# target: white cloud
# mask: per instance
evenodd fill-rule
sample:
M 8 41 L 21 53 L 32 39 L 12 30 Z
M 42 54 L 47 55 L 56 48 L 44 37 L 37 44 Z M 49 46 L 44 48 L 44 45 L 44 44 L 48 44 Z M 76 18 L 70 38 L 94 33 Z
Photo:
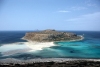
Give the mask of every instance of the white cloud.
M 61 10 L 57 12 L 66 13 L 71 11 Z
M 80 22 L 87 21 L 91 21 L 91 22 L 95 21 L 99 21 L 100 23 L 100 12 L 95 12 L 97 13 L 88 14 L 80 16 L 77 18 L 68 19 L 67 21 L 82 21 Z
M 68 9 L 73 11 L 74 10 L 82 10 L 89 9 L 87 7 L 79 6 L 75 6 L 70 8 Z M 67 13 L 72 11 L 64 10 L 60 10 L 56 12 Z
M 88 8 L 84 7 L 75 6 L 70 9 L 75 10 L 83 10 Z
M 69 29 L 84 30 L 90 30 L 94 31 L 92 30 L 96 31 L 100 31 L 100 12 L 96 12 L 96 13 L 89 14 L 78 16 L 80 17 L 69 19 L 67 20 L 67 24 L 69 27 Z

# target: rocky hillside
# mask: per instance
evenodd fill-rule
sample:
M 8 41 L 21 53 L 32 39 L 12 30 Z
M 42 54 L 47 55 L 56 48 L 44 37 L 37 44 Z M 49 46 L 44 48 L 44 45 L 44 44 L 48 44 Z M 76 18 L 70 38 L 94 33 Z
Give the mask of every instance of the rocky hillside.
M 32 32 L 26 33 L 24 37 L 22 39 L 30 41 L 36 41 L 41 42 L 45 42 L 58 41 L 63 41 L 74 40 L 78 40 L 83 38 L 80 36 L 75 35 L 77 34 L 65 32 L 60 32 L 53 30 L 43 30 L 45 31 Z

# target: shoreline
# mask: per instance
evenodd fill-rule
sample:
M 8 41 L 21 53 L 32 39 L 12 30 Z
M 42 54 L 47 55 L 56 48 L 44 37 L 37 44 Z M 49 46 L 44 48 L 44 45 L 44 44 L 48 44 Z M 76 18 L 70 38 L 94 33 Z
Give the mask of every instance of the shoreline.
M 6 55 L 11 55 L 16 53 L 20 53 L 20 52 L 27 52 L 27 51 L 37 51 L 37 50 L 43 50 L 44 48 L 48 48 L 53 46 L 59 46 L 56 44 L 56 42 L 73 42 L 73 41 L 80 41 L 80 40 L 83 40 L 83 37 L 81 37 L 81 39 L 78 39 L 78 40 L 70 40 L 70 41 L 36 42 L 37 41 L 17 42 L 17 43 L 11 43 L 10 45 L 13 45 L 14 46 L 15 45 L 16 48 L 16 45 L 23 44 L 23 45 L 26 45 L 28 47 L 24 49 L 24 48 L 21 48 L 19 51 L 17 48 L 15 50 L 9 50 L 9 51 L 1 52 L 1 54 L 3 54 L 5 57 Z M 8 44 L 9 45 L 9 44 Z M 6 46 L 7 46 L 7 45 Z
M 69 41 L 65 40 L 67 41 L 52 41 L 55 42 L 69 42 L 80 41 L 84 39 L 85 38 L 81 35 L 77 35 L 82 37 L 80 38 L 82 39 L 71 40 L 67 40 Z
M 44 49 L 42 48 L 47 48 L 53 46 L 57 46 L 52 42 L 33 42 L 29 41 L 24 44 L 31 49 L 33 50 L 31 51 L 42 50 Z
M 29 59 L 29 60 L 19 60 L 19 59 L 14 59 L 14 58 L 6 58 L 6 59 L 0 59 L 0 64 L 10 64 L 10 63 L 13 63 L 13 64 L 23 64 L 24 63 L 24 64 L 33 63 L 34 62 L 34 63 L 38 63 L 38 62 L 66 62 L 66 61 L 99 61 L 100 62 L 100 59 L 82 59 L 81 58 L 79 59 L 79 58 L 75 58 L 74 60 L 73 58 L 35 58 L 35 59 Z M 36 45 L 38 49 L 39 48 L 40 51 L 42 49 L 46 47 L 56 46 L 55 42 L 73 42 L 73 41 L 80 41 L 80 40 L 83 40 L 85 38 L 82 35 L 79 35 L 81 38 L 80 39 L 76 39 L 76 40 L 69 40 L 69 41 L 52 41 L 52 42 L 37 42 L 37 41 L 29 41 L 27 40 L 27 42 L 24 43 L 28 44 L 28 47 L 30 47 L 31 49 L 36 50 L 37 49 L 31 48 L 32 46 L 29 46 L 29 43 L 31 44 L 32 43 L 34 42 L 34 44 L 39 44 L 40 43 L 40 45 Z M 45 46 L 47 43 L 51 43 L 51 45 L 48 46 L 48 45 L 44 47 L 43 47 L 44 43 L 46 43 Z M 37 46 L 40 46 L 41 45 L 41 49 L 40 49 L 40 47 Z M 43 44 L 43 45 L 41 45 L 41 43 Z M 35 45 L 32 45 L 35 46 Z
M 75 58 L 77 59 L 69 58 L 38 58 L 26 60 L 22 60 L 11 58 L 5 58 L 7 59 L 2 59 L 0 60 L 0 64 L 4 64 L 3 65 L 12 63 L 15 64 L 28 64 L 35 63 L 48 62 L 54 62 L 59 63 L 64 62 L 77 61 L 88 61 L 86 62 L 91 61 L 96 62 L 100 62 L 100 59 L 79 59 Z
M 47 41 L 50 42 L 54 42 L 52 43 L 57 42 L 67 42 L 80 41 L 84 39 L 85 38 L 81 35 L 77 35 L 81 37 L 80 39 L 69 40 L 59 41 Z M 39 41 L 34 41 L 28 40 L 23 37 L 20 39 L 25 40 L 28 42 L 37 42 Z M 38 43 L 44 43 L 42 42 L 47 43 L 45 41 L 42 41 Z

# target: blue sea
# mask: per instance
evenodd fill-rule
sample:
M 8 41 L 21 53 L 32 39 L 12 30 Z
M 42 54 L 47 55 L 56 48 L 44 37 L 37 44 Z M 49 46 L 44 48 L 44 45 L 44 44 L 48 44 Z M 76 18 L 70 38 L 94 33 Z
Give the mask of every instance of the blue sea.
M 100 32 L 98 31 L 63 31 L 66 32 L 71 32 L 75 33 L 79 35 L 83 35 L 84 37 L 84 39 L 79 41 L 74 41 L 70 42 L 72 41 L 61 42 L 57 42 L 53 43 L 55 44 L 55 46 L 45 47 L 41 49 L 43 50 L 35 50 L 35 51 L 30 49 L 25 43 L 28 41 L 20 39 L 25 35 L 26 32 L 32 32 L 30 31 L 0 31 L 0 59 L 13 58 L 18 59 L 22 59 L 26 60 L 36 58 L 80 58 L 84 59 L 82 58 L 87 59 L 100 59 Z M 35 46 L 32 48 L 36 48 Z M 33 45 L 32 43 L 31 45 Z M 46 45 L 48 45 L 47 43 Z

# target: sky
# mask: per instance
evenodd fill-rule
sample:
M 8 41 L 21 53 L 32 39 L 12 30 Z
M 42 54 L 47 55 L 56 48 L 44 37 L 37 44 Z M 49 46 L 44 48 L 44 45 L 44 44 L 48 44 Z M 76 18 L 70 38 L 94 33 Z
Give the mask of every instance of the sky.
M 100 0 L 0 0 L 0 31 L 4 31 L 19 30 L 38 30 L 52 29 L 59 30 L 66 30 L 83 31 L 100 31 Z

